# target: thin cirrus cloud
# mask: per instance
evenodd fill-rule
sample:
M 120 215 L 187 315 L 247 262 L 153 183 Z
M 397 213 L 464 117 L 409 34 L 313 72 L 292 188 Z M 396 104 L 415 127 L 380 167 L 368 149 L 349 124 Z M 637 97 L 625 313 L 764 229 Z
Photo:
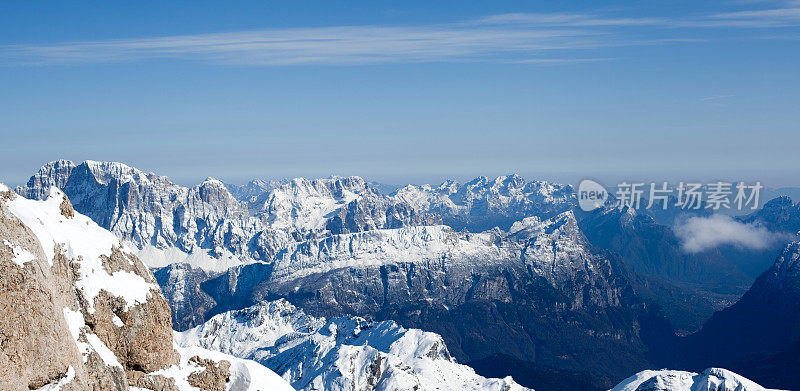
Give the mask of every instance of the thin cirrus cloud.
M 523 13 L 495 15 L 460 23 L 412 26 L 348 26 L 270 29 L 236 32 L 168 36 L 164 37 L 0 46 L 0 65 L 50 65 L 141 61 L 155 59 L 174 59 L 233 65 L 264 66 L 297 65 L 354 65 L 392 63 L 474 61 L 543 64 L 577 63 L 609 60 L 610 58 L 583 55 L 589 51 L 616 46 L 630 46 L 697 41 L 702 39 L 677 36 L 653 38 L 637 33 L 636 29 L 663 29 L 668 34 L 682 28 L 774 28 L 800 25 L 800 7 L 793 3 L 782 8 L 721 13 L 689 18 L 657 18 L 651 17 L 611 18 L 588 14 L 556 13 Z
M 790 27 L 800 26 L 800 1 L 786 2 L 783 7 L 765 9 L 718 13 L 682 18 L 641 17 L 625 18 L 610 18 L 587 14 L 557 13 L 516 13 L 493 15 L 479 20 L 479 22 L 489 24 L 533 24 L 541 26 L 602 27 L 648 27 L 671 28 L 714 28 L 718 27 L 763 28 Z
M 385 27 L 379 26 L 358 26 L 276 29 L 223 33 L 190 35 L 155 38 L 63 43 L 48 45 L 12 45 L 0 49 L 0 61 L 9 64 L 71 64 L 105 62 L 135 61 L 151 59 L 183 59 L 235 65 L 302 65 L 311 64 L 344 65 L 374 64 L 396 62 L 470 61 L 515 61 L 519 59 L 533 59 L 547 52 L 596 48 L 607 44 L 602 33 L 578 29 L 554 29 L 494 28 L 482 26 L 452 26 Z M 558 58 L 570 62 L 571 58 Z M 575 61 L 588 61 L 585 57 Z

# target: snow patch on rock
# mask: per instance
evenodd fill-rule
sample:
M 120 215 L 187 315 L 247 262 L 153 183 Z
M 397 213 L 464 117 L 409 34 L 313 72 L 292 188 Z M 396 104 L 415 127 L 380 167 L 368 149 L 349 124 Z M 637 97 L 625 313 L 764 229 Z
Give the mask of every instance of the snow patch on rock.
M 124 298 L 126 305 L 126 309 L 138 303 L 144 303 L 151 290 L 159 291 L 158 286 L 131 272 L 117 271 L 111 274 L 104 268 L 102 257 L 110 257 L 115 246 L 128 253 L 133 252 L 121 243 L 119 239 L 110 232 L 102 228 L 86 216 L 79 214 L 68 217 L 63 214 L 61 209 L 63 202 L 69 202 L 63 192 L 56 188 L 51 188 L 49 197 L 42 201 L 29 200 L 21 197 L 16 197 L 6 203 L 9 210 L 31 230 L 40 242 L 51 267 L 58 247 L 69 258 L 77 260 L 79 267 L 79 276 L 76 285 L 83 293 L 88 303 L 90 312 L 94 312 L 94 298 L 103 290 L 116 297 Z
M 75 369 L 71 366 L 69 366 L 66 373 L 65 377 L 60 379 L 53 383 L 48 384 L 35 390 L 36 391 L 61 391 L 62 387 L 68 384 L 74 380 L 75 376 Z
M 25 264 L 35 259 L 35 256 L 27 250 L 23 249 L 4 239 L 3 242 L 5 245 L 11 248 L 14 255 L 12 259 L 13 262 L 23 268 Z

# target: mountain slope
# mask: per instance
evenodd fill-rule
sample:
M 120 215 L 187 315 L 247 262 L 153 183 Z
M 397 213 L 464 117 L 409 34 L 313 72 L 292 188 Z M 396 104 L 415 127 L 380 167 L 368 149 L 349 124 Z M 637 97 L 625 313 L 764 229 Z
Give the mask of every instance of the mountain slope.
M 45 164 L 18 192 L 28 198 L 42 200 L 50 186 L 58 186 L 70 197 L 76 209 L 140 249 L 152 246 L 158 249 L 176 248 L 187 254 L 205 252 L 216 258 L 236 257 L 243 262 L 250 260 L 268 261 L 289 243 L 338 234 L 421 225 L 445 224 L 459 230 L 481 231 L 498 226 L 505 230 L 514 222 L 533 215 L 548 218 L 570 209 L 575 204 L 571 186 L 534 181 L 528 182 L 516 175 L 490 179 L 481 177 L 464 184 L 448 182 L 436 188 L 410 186 L 399 190 L 393 195 L 383 195 L 360 177 L 338 177 L 310 180 L 302 178 L 279 182 L 253 181 L 243 186 L 227 186 L 210 178 L 192 189 L 176 185 L 167 178 L 133 168 L 120 163 L 87 161 L 77 165 L 72 162 L 62 160 Z
M 748 291 L 736 304 L 717 313 L 706 323 L 700 331 L 686 338 L 676 360 L 685 365 L 692 367 L 706 363 L 728 367 L 761 382 L 771 381 L 766 385 L 774 387 L 800 388 L 797 377 L 774 379 L 773 373 L 782 366 L 782 360 L 770 360 L 770 357 L 788 357 L 800 340 L 800 242 L 794 242 L 786 247 L 770 269 L 762 274 Z M 764 381 L 760 376 L 768 376 Z

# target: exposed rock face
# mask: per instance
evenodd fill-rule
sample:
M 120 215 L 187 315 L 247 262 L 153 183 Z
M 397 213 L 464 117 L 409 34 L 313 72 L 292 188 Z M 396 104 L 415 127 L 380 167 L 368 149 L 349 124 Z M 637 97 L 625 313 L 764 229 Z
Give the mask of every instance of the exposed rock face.
M 504 230 L 509 228 L 513 223 L 526 217 L 535 216 L 546 219 L 568 210 L 576 205 L 575 197 L 571 186 L 538 181 L 527 182 L 517 174 L 493 179 L 480 177 L 464 184 L 448 181 L 435 188 L 427 185 L 421 186 L 410 185 L 398 190 L 393 198 L 397 202 L 406 202 L 415 209 L 431 215 L 440 216 L 442 223 L 458 230 L 466 229 L 472 232 L 478 232 L 498 227 Z
M 800 202 L 794 204 L 789 197 L 783 196 L 771 200 L 765 203 L 762 209 L 742 219 L 746 223 L 757 222 L 774 231 L 796 233 L 800 230 Z
M 76 299 L 68 300 L 67 291 L 71 269 L 68 265 L 60 262 L 51 267 L 35 235 L 7 209 L 6 203 L 17 196 L 0 187 L 0 267 L 3 271 L 0 275 L 0 311 L 3 315 L 0 319 L 0 348 L 0 388 L 7 390 L 21 390 L 36 389 L 69 377 L 80 382 L 88 383 L 89 377 L 63 316 L 62 308 L 75 304 Z M 111 377 L 111 368 L 96 373 L 94 378 Z M 72 385 L 69 389 L 80 389 Z
M 173 322 L 177 329 L 183 325 L 194 325 L 202 323 L 205 319 L 205 315 L 217 304 L 211 297 L 200 288 L 200 284 L 210 278 L 209 274 L 201 269 L 193 268 L 186 264 L 182 263 L 167 266 L 155 271 L 154 275 L 170 305 Z
M 453 360 L 440 336 L 418 330 L 403 328 L 391 321 L 371 322 L 355 317 L 342 317 L 328 320 L 312 317 L 283 300 L 264 302 L 249 308 L 217 315 L 204 324 L 180 335 L 180 344 L 184 346 L 200 346 L 237 356 L 257 360 L 281 374 L 298 390 L 328 390 L 332 391 L 357 390 L 487 390 L 520 391 L 526 390 L 511 379 L 487 379 L 477 375 L 468 367 L 458 364 Z
M 17 189 L 17 193 L 29 199 L 43 200 L 49 196 L 50 187 L 57 187 L 63 189 L 65 186 L 75 165 L 73 162 L 66 160 L 59 160 L 49 163 L 44 166 L 35 174 L 30 178 L 25 187 L 21 187 Z
M 25 390 L 46 387 L 67 390 L 127 390 L 131 384 L 152 389 L 183 390 L 188 377 L 196 371 L 181 369 L 191 365 L 182 361 L 173 344 L 169 307 L 151 273 L 112 233 L 101 228 L 86 216 L 74 212 L 68 198 L 54 187 L 45 201 L 31 201 L 18 196 L 0 183 L 0 307 L 4 316 L 0 320 L 0 389 Z M 198 384 L 205 382 L 217 389 L 224 388 L 230 373 L 226 373 L 229 364 L 219 360 L 209 361 L 201 350 L 203 363 L 208 370 L 206 375 L 196 374 Z M 251 376 L 246 369 L 241 376 Z
M 285 182 L 258 180 L 253 180 L 244 185 L 228 185 L 227 187 L 233 196 L 237 199 L 246 203 L 251 214 L 253 215 L 261 211 L 266 203 L 272 190 L 286 183 Z
M 585 225 L 571 213 L 575 203 L 572 186 L 525 180 L 515 175 L 490 179 L 482 177 L 464 184 L 446 182 L 439 186 L 408 186 L 390 194 L 382 194 L 359 177 L 273 182 L 256 181 L 244 186 L 224 186 L 211 179 L 194 188 L 179 187 L 166 179 L 116 163 L 85 162 L 66 171 L 50 163 L 35 176 L 24 191 L 35 198 L 41 183 L 60 183 L 75 202 L 75 212 L 86 214 L 139 248 L 176 248 L 191 254 L 204 253 L 219 261 L 233 257 L 240 261 L 231 268 L 200 271 L 186 266 L 171 265 L 155 273 L 170 303 L 175 327 L 182 330 L 199 324 L 214 314 L 255 304 L 263 299 L 287 298 L 316 316 L 356 315 L 377 319 L 388 319 L 441 334 L 455 357 L 464 362 L 503 353 L 539 365 L 592 372 L 602 378 L 602 386 L 648 366 L 645 333 L 671 333 L 661 323 L 661 315 L 639 296 L 643 285 L 614 254 L 591 245 L 600 236 L 602 247 L 625 250 L 628 242 L 642 256 L 638 265 L 658 271 L 671 268 L 672 242 L 656 250 L 658 258 L 648 258 L 646 234 L 669 227 L 643 224 L 625 232 L 631 222 L 617 215 L 613 233 L 605 238 L 605 222 Z M 691 261 L 677 258 L 681 272 L 698 273 Z M 662 298 L 661 292 L 649 287 L 651 298 Z M 584 235 L 586 226 L 592 229 L 589 240 Z M 657 331 L 648 329 L 655 322 Z
M 193 356 L 188 362 L 205 368 L 201 371 L 191 373 L 187 379 L 187 381 L 191 386 L 196 387 L 202 390 L 213 391 L 226 391 L 226 384 L 229 380 L 230 374 L 230 362 L 224 360 L 219 362 L 214 361 L 209 359 L 205 359 L 198 356 Z

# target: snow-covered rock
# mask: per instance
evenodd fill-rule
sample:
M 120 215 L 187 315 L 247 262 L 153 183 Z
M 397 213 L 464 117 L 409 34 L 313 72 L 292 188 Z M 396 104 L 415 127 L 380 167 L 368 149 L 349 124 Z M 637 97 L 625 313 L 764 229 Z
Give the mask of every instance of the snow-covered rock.
M 272 292 L 292 293 L 292 287 L 300 291 L 316 292 L 317 303 L 307 303 L 315 307 L 325 307 L 327 299 L 334 305 L 351 305 L 357 308 L 369 308 L 371 302 L 377 304 L 371 311 L 379 311 L 381 305 L 417 300 L 449 306 L 460 305 L 471 297 L 493 300 L 508 301 L 512 298 L 508 280 L 509 274 L 517 275 L 521 279 L 543 278 L 552 288 L 571 298 L 573 308 L 583 308 L 587 305 L 618 306 L 621 293 L 613 263 L 602 254 L 594 253 L 579 229 L 573 213 L 569 211 L 543 221 L 534 217 L 515 224 L 510 233 L 491 231 L 480 233 L 457 232 L 447 226 L 418 226 L 351 233 L 291 244 L 276 256 L 266 287 L 273 287 Z M 354 270 L 362 270 L 358 278 L 343 280 L 325 275 L 346 275 Z M 491 280 L 478 283 L 475 276 L 500 274 Z
M 3 338 L 0 360 L 0 390 L 79 390 L 92 389 L 125 390 L 132 386 L 136 389 L 165 390 L 196 390 L 257 389 L 253 378 L 259 375 L 273 389 L 291 390 L 288 384 L 259 364 L 211 352 L 174 348 L 169 308 L 152 274 L 120 239 L 85 216 L 75 212 L 68 198 L 55 187 L 49 189 L 47 198 L 41 201 L 31 200 L 20 197 L 4 185 L 0 185 L 0 308 L 0 334 Z
M 248 308 L 216 315 L 202 325 L 180 334 L 179 344 L 186 347 L 198 346 L 240 357 L 256 360 L 280 374 L 298 390 L 502 390 L 507 391 L 526 390 L 511 379 L 487 379 L 475 374 L 471 368 L 456 363 L 450 355 L 441 337 L 435 334 L 401 327 L 392 321 L 370 322 L 358 317 L 339 317 L 328 320 L 312 317 L 283 300 L 264 302 Z
M 640 372 L 624 380 L 610 391 L 765 391 L 765 388 L 731 371 L 719 368 L 709 368 L 700 373 L 671 370 L 648 370 Z

